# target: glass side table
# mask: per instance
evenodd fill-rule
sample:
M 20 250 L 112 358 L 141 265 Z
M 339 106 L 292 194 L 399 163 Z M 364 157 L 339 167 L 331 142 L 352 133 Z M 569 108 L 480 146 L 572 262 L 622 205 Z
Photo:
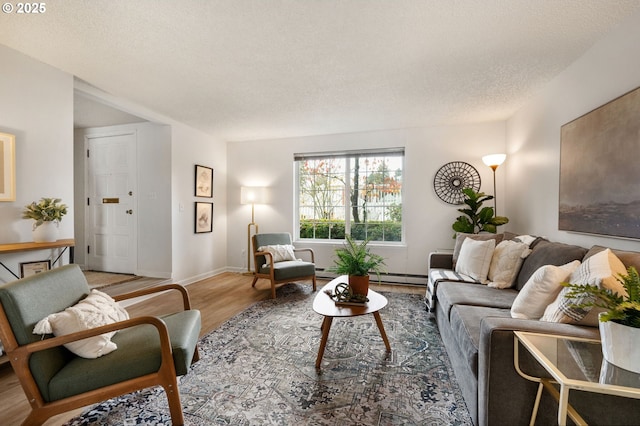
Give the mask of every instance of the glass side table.
M 596 340 L 518 331 L 514 333 L 514 366 L 519 375 L 528 380 L 539 383 L 537 394 L 531 418 L 530 425 L 534 425 L 543 389 L 547 390 L 558 402 L 558 425 L 566 425 L 567 415 L 578 425 L 587 425 L 584 420 L 568 402 L 570 390 L 574 389 L 588 392 L 612 395 L 640 399 L 640 374 L 634 373 L 615 366 L 603 359 L 600 340 Z M 535 377 L 521 370 L 519 363 L 519 342 L 537 360 L 551 377 Z

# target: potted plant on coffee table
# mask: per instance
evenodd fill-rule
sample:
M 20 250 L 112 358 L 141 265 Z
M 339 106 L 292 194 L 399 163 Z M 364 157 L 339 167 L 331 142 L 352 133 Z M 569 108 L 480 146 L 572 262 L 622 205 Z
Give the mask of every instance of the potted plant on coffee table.
M 599 314 L 599 326 L 601 337 L 603 356 L 610 363 L 627 370 L 640 373 L 640 314 L 640 276 L 634 266 L 627 268 L 627 275 L 620 275 L 617 279 L 623 286 L 626 294 L 619 294 L 609 289 L 601 288 L 596 285 L 584 285 L 564 283 L 570 290 L 564 297 L 569 298 L 589 298 L 586 302 L 574 305 L 580 308 L 587 307 L 599 307 L 606 310 Z
M 346 236 L 346 240 L 343 247 L 335 250 L 334 266 L 328 270 L 341 275 L 348 275 L 349 285 L 353 294 L 356 295 L 366 296 L 368 292 L 370 273 L 376 273 L 379 281 L 382 269 L 385 264 L 382 256 L 371 252 L 368 246 L 369 240 L 365 240 L 361 242 L 356 242 L 350 236 Z
M 37 203 L 33 202 L 24 207 L 22 219 L 33 219 L 34 221 L 32 230 L 34 242 L 52 242 L 57 240 L 59 224 L 63 216 L 67 214 L 67 206 L 61 202 L 62 200 L 58 198 L 41 198 Z

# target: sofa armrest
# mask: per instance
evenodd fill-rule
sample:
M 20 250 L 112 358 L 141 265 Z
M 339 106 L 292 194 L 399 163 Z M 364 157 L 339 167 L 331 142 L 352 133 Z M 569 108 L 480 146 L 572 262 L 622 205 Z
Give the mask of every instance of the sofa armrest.
M 431 252 L 429 255 L 429 266 L 428 264 L 429 269 L 453 269 L 453 254 L 444 252 Z
M 478 355 L 478 425 L 509 424 L 521 424 L 524 416 L 531 415 L 538 385 L 521 377 L 516 371 L 514 365 L 514 331 L 525 331 L 595 339 L 599 339 L 599 332 L 597 328 L 532 320 L 492 317 L 486 317 L 481 321 L 480 340 Z M 542 368 L 526 349 L 519 350 L 519 363 L 524 370 L 533 374 L 545 375 Z M 548 421 L 552 423 L 556 421 L 554 409 L 540 408 L 538 423 L 543 424 Z

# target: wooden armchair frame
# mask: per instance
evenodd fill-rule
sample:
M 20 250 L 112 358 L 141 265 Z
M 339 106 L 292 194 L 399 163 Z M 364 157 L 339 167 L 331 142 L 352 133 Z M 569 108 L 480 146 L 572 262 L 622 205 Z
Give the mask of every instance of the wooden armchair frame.
M 266 251 L 258 251 L 256 236 L 255 234 L 252 239 L 254 263 L 254 278 L 252 284 L 254 288 L 259 278 L 268 279 L 271 285 L 271 298 L 276 299 L 276 285 L 288 283 L 303 280 L 312 280 L 313 286 L 313 290 L 316 291 L 316 281 L 315 266 L 313 274 L 297 276 L 290 276 L 280 279 L 276 278 L 276 264 L 271 253 Z M 309 248 L 301 248 L 299 249 L 293 248 L 294 253 L 307 253 L 310 258 L 310 263 L 315 264 L 315 258 L 314 251 Z M 268 266 L 268 273 L 261 272 L 261 257 L 264 257 Z M 290 235 L 285 233 L 281 235 L 287 235 L 291 244 Z M 290 262 L 279 262 L 282 264 L 292 263 Z
M 143 316 L 62 336 L 53 337 L 24 345 L 18 345 L 10 323 L 3 306 L 0 302 L 0 338 L 4 345 L 7 355 L 32 408 L 31 412 L 24 421 L 22 425 L 40 425 L 52 416 L 138 390 L 159 385 L 163 387 L 167 397 L 173 425 L 183 425 L 184 421 L 170 339 L 167 326 L 162 319 L 152 316 Z M 62 399 L 49 402 L 45 401 L 28 366 L 32 354 L 86 338 L 147 323 L 155 327 L 160 338 L 161 366 L 157 372 L 121 382 Z M 171 290 L 178 290 L 182 296 L 184 310 L 190 310 L 191 306 L 187 290 L 182 286 L 175 284 L 169 284 L 132 292 L 114 297 L 118 301 Z M 196 345 L 192 362 L 199 360 L 199 353 Z

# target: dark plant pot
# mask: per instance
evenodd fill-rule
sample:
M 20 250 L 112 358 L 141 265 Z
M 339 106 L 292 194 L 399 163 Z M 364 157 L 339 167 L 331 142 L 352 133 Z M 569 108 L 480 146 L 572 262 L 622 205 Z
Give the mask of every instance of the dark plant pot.
M 363 276 L 349 275 L 348 279 L 349 285 L 351 289 L 353 294 L 357 294 L 366 296 L 368 293 L 370 275 Z

